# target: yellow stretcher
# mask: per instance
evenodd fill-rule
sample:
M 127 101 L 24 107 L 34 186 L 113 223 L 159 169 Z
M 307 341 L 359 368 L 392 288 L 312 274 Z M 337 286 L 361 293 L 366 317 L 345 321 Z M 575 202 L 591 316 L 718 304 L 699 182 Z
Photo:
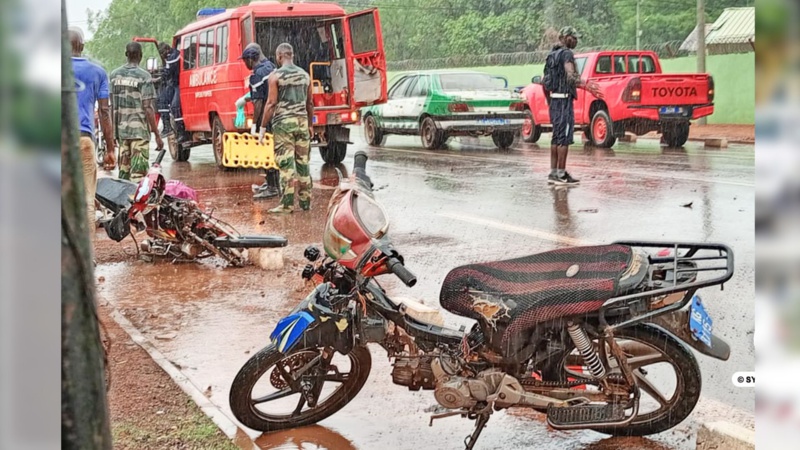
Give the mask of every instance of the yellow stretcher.
M 222 162 L 224 167 L 266 169 L 271 168 L 278 169 L 275 159 L 273 134 L 265 133 L 265 144 L 259 143 L 258 138 L 248 133 L 227 132 L 223 134 L 223 155 Z

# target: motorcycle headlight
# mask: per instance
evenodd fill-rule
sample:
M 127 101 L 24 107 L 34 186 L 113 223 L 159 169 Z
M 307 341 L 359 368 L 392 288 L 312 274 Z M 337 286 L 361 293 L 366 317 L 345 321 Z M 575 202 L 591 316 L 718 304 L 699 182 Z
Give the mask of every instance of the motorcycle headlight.
M 325 229 L 323 235 L 323 247 L 327 255 L 337 261 L 341 259 L 349 260 L 358 256 L 351 250 L 352 241 L 343 236 L 335 227 L 333 223 L 336 213 L 337 205 L 329 214 Z
M 353 208 L 360 222 L 367 232 L 374 238 L 380 238 L 388 232 L 389 223 L 387 215 L 383 207 L 368 195 L 354 195 Z

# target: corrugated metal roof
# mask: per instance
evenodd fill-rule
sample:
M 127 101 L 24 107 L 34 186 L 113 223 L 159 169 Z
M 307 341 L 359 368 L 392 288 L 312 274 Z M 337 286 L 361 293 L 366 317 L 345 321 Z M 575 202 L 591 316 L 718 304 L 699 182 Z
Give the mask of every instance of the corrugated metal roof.
M 696 51 L 697 41 L 697 25 L 687 37 L 678 50 L 685 51 Z M 705 26 L 705 31 L 706 39 L 714 24 L 712 23 L 706 23 Z
M 736 8 L 726 8 L 714 23 L 711 30 L 706 36 L 706 45 L 748 43 L 755 40 L 755 7 L 738 7 Z

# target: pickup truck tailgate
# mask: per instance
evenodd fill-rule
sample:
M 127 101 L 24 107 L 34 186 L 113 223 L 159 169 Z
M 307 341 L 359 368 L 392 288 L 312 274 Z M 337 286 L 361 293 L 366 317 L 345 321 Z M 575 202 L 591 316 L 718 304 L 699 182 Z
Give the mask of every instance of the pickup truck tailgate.
M 657 74 L 655 75 L 644 75 L 640 77 L 642 90 L 641 97 L 641 104 L 649 106 L 690 105 L 704 104 L 709 102 L 708 92 L 709 88 L 708 74 Z

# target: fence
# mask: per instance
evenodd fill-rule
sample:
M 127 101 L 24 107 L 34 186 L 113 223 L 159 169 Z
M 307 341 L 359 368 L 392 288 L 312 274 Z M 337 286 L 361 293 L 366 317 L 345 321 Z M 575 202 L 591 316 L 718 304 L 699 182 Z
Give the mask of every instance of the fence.
M 493 66 L 510 66 L 536 64 L 544 63 L 549 50 L 528 52 L 500 53 L 484 55 L 457 55 L 445 58 L 419 60 L 387 61 L 388 70 L 393 72 L 453 68 Z M 682 47 L 683 41 L 671 41 L 666 43 L 641 45 L 639 50 L 655 52 L 661 60 L 688 56 L 694 52 Z M 742 42 L 733 40 L 728 43 L 719 42 L 708 46 L 708 54 L 737 53 L 744 53 L 752 51 L 752 43 L 746 40 Z M 593 47 L 580 47 L 576 49 L 576 53 L 580 53 L 596 51 L 613 51 L 636 50 L 635 46 L 595 46 Z

